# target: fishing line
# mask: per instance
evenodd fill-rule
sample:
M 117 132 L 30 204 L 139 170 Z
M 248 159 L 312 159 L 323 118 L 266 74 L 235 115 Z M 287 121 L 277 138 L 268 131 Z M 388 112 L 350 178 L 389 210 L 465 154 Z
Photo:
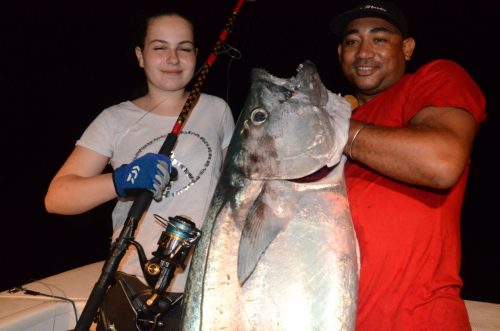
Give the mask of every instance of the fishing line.
M 238 60 L 242 58 L 242 51 L 234 47 L 233 47 L 226 43 L 227 47 L 232 48 L 225 51 L 230 57 L 230 58 L 226 72 L 227 85 L 226 90 L 226 100 L 227 104 L 231 104 L 229 99 L 231 82 L 230 75 L 230 71 L 233 60 Z M 249 11 L 249 16 L 243 36 L 243 41 L 241 45 L 240 49 L 245 49 L 246 45 L 247 45 L 250 32 L 253 21 L 254 9 L 251 5 Z M 248 2 L 253 2 L 255 1 L 249 0 L 245 0 Z M 239 114 L 239 109 L 238 112 Z M 233 113 L 234 115 L 234 110 Z
M 58 296 L 54 295 L 54 294 L 50 286 L 40 281 L 35 280 L 34 282 L 39 283 L 43 285 L 48 288 L 51 294 L 49 294 L 41 292 L 28 289 L 22 286 L 17 286 L 10 289 L 7 292 L 11 294 L 19 292 L 23 292 L 23 294 L 33 296 L 42 296 L 51 298 L 55 299 L 58 299 L 70 302 L 72 306 L 75 318 L 75 324 L 78 320 L 78 315 L 75 303 L 72 299 L 66 297 Z M 53 330 L 55 327 L 55 322 L 56 318 L 55 313 L 55 309 L 54 307 L 53 318 Z
M 226 42 L 222 43 L 223 50 L 217 52 L 217 54 L 227 54 L 230 58 L 227 65 L 226 72 L 226 78 L 227 82 L 226 86 L 225 99 L 227 105 L 230 105 L 230 101 L 229 94 L 230 96 L 231 78 L 230 71 L 234 60 L 239 60 L 243 57 L 243 53 L 240 49 L 245 49 L 246 45 L 247 45 L 253 21 L 254 11 L 253 6 L 249 6 L 249 17 L 245 29 L 243 36 L 243 41 L 239 49 L 235 47 Z M 211 201 L 211 197 L 207 196 L 204 205 L 204 209 L 207 210 L 208 206 Z M 235 110 L 231 108 L 232 114 L 235 114 Z M 246 0 L 246 2 L 255 2 L 250 0 Z M 220 125 L 222 125 L 223 118 L 222 117 Z M 210 181 L 215 181 L 213 177 Z M 239 115 L 240 110 L 236 111 Z M 214 184 L 211 182 L 210 187 Z
M 155 109 L 168 99 L 168 97 L 165 98 L 145 112 L 142 116 L 133 123 L 129 125 L 119 137 L 117 140 L 117 145 L 119 145 L 123 139 L 130 131 L 133 127 L 134 127 L 141 121 L 149 114 Z
M 230 57 L 230 59 L 227 66 L 226 75 L 227 82 L 226 87 L 226 103 L 229 104 L 229 100 L 230 82 L 230 71 L 233 60 L 237 60 L 241 59 L 242 56 L 240 51 L 230 46 L 232 50 L 227 50 L 227 53 Z M 231 54 L 231 51 L 235 52 L 235 54 Z
M 226 93 L 225 99 L 227 104 L 229 104 L 229 93 L 230 75 L 230 71 L 231 65 L 233 60 L 238 60 L 242 58 L 242 53 L 236 48 L 227 43 L 222 43 L 222 49 L 215 54 L 219 55 L 222 54 L 226 54 L 230 58 L 228 64 L 226 71 L 227 82 Z M 145 110 L 144 114 L 133 123 L 128 126 L 120 136 L 118 139 L 118 145 L 122 141 L 125 136 L 129 133 L 131 129 L 144 119 L 145 117 L 151 113 L 164 102 L 170 97 L 166 97 L 155 105 L 150 108 L 149 110 Z M 193 76 L 192 80 L 193 82 L 200 72 L 206 65 L 207 61 L 206 60 Z
M 225 41 L 220 43 L 220 50 L 216 50 L 214 53 L 216 56 L 220 55 L 225 54 L 229 57 L 229 61 L 227 65 L 226 72 L 226 76 L 227 82 L 226 87 L 225 100 L 228 105 L 230 104 L 229 96 L 230 92 L 230 87 L 231 83 L 230 76 L 231 67 L 234 60 L 240 60 L 243 56 L 242 51 L 235 47 Z M 118 143 L 129 133 L 131 129 L 141 121 L 149 114 L 155 109 L 168 99 L 168 96 L 157 104 L 152 107 L 148 110 L 138 119 L 135 122 L 128 126 L 124 132 L 118 140 Z M 249 36 L 253 21 L 254 11 L 253 6 L 250 6 L 249 13 L 249 18 L 245 29 L 243 41 L 241 48 L 244 49 L 247 45 Z M 191 81 L 193 83 L 200 73 L 207 65 L 208 59 L 203 62 L 203 64 L 196 70 Z M 246 2 L 256 2 L 251 0 L 246 0 Z

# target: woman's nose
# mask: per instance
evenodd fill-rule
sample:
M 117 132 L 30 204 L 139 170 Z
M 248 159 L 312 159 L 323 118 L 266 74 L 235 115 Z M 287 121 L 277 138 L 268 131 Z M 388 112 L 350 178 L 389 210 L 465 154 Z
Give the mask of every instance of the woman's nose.
M 176 64 L 179 63 L 179 58 L 176 50 L 169 50 L 167 54 L 167 59 L 166 59 L 168 63 Z

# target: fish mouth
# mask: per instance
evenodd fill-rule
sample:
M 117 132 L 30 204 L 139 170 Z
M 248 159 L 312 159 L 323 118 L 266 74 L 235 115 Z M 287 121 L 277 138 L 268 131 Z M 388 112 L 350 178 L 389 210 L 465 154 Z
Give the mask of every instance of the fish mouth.
M 333 170 L 334 166 L 331 167 L 325 166 L 315 172 L 306 176 L 300 178 L 294 179 L 289 179 L 288 181 L 299 183 L 306 183 L 315 182 L 320 180 L 325 177 Z
M 262 68 L 257 68 L 253 69 L 256 76 L 266 77 L 271 78 L 272 81 L 277 82 L 282 82 L 278 85 L 282 85 L 286 88 L 291 92 L 287 99 L 291 98 L 291 95 L 297 90 L 301 88 L 302 82 L 299 76 L 305 71 L 307 67 L 313 64 L 307 60 L 299 64 L 295 70 L 296 71 L 295 75 L 287 79 L 281 78 L 274 75 Z

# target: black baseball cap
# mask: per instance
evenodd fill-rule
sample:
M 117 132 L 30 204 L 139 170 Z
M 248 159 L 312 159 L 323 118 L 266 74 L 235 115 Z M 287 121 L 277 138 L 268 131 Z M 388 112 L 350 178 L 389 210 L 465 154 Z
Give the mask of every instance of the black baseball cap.
M 408 29 L 406 20 L 402 12 L 395 3 L 388 1 L 382 1 L 373 0 L 369 1 L 366 1 L 354 9 L 347 11 L 333 18 L 330 24 L 331 31 L 337 36 L 342 37 L 345 31 L 346 26 L 353 20 L 366 17 L 374 17 L 383 19 L 395 25 L 400 31 L 403 37 L 404 38 L 408 37 Z

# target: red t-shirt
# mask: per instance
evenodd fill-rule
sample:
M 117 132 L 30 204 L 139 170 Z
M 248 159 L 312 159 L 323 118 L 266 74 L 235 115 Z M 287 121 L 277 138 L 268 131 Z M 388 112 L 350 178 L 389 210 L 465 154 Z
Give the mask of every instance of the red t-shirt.
M 370 330 L 471 330 L 466 309 L 460 295 L 462 282 L 459 276 L 461 254 L 460 241 L 460 215 L 468 171 L 468 167 L 456 185 L 448 191 L 439 191 L 403 184 L 380 175 L 358 164 L 348 162 L 345 173 L 349 199 L 353 220 L 360 245 L 361 261 L 357 331 Z M 427 64 L 414 73 L 405 75 L 397 84 L 360 107 L 353 114 L 352 118 L 386 126 L 407 126 L 412 117 L 426 106 L 451 106 L 467 109 L 478 123 L 484 119 L 485 98 L 479 88 L 469 75 L 456 63 L 446 60 L 438 60 Z

